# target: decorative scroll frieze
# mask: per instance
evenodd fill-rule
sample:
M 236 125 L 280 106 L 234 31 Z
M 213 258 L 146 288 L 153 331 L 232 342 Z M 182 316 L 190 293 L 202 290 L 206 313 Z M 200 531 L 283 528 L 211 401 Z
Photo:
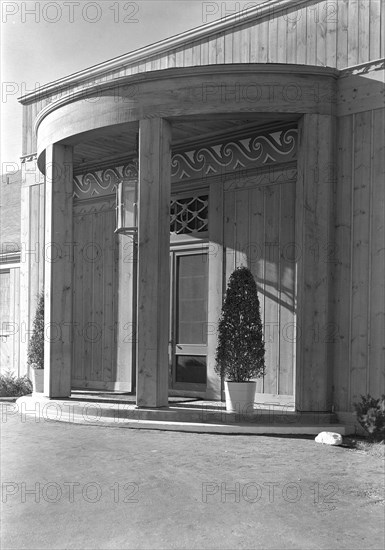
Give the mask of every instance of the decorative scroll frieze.
M 298 132 L 296 128 L 291 128 L 252 136 L 238 141 L 230 141 L 214 146 L 206 146 L 196 150 L 175 154 L 172 159 L 172 179 L 179 181 L 223 174 L 227 172 L 261 167 L 272 164 L 284 163 L 294 159 L 297 151 Z
M 88 172 L 83 175 L 78 176 L 74 176 L 74 190 L 73 197 L 75 200 L 92 198 L 100 196 L 115 194 L 118 185 L 121 181 L 128 180 L 137 180 L 138 176 L 138 161 L 135 159 L 125 165 L 92 172 Z
M 191 181 L 195 179 L 203 179 L 213 176 L 233 174 L 242 171 L 258 168 L 265 169 L 295 160 L 297 152 L 298 132 L 296 128 L 278 130 L 252 135 L 248 138 L 230 141 L 215 145 L 210 145 L 186 152 L 176 153 L 172 156 L 171 169 L 172 183 L 178 183 Z M 124 165 L 85 173 L 74 177 L 74 200 L 79 200 L 102 196 L 115 194 L 118 184 L 125 180 L 138 180 L 138 160 L 134 159 Z
M 37 153 L 30 153 L 32 154 L 25 155 L 20 157 L 20 160 L 21 164 L 24 164 L 29 162 L 36 161 L 37 157 Z

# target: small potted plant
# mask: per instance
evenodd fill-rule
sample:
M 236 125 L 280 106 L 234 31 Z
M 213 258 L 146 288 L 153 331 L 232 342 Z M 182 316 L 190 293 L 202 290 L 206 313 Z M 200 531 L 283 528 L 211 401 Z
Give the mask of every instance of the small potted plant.
M 265 364 L 264 360 L 265 352 L 259 302 L 257 288 L 253 275 L 248 268 L 241 266 L 234 271 L 230 277 L 223 306 L 218 328 L 218 341 L 215 370 L 225 381 L 226 410 L 232 412 L 252 413 L 256 388 L 256 379 L 263 376 L 265 371 Z
M 33 393 L 42 393 L 44 390 L 44 295 L 42 291 L 38 298 L 38 302 L 34 320 L 33 323 L 33 329 L 28 348 L 28 364 L 31 370 L 33 389 Z
M 369 441 L 385 441 L 385 393 L 379 398 L 374 398 L 369 394 L 365 396 L 361 395 L 361 402 L 357 403 L 354 403 L 354 406 L 359 424 L 365 429 L 369 436 Z

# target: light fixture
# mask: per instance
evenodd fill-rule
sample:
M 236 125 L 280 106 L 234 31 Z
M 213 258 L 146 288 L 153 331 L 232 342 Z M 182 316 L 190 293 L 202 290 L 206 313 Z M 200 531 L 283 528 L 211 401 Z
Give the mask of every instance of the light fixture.
M 116 198 L 116 228 L 115 233 L 117 233 L 134 236 L 137 234 L 138 227 L 137 226 L 137 193 L 138 183 L 136 179 L 125 179 L 120 181 L 117 187 Z

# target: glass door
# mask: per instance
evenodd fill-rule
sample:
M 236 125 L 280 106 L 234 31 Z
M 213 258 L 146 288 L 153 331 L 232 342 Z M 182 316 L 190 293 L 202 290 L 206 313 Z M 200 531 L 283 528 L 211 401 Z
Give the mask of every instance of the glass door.
M 172 295 L 173 302 L 172 306 L 171 341 L 172 355 L 171 359 L 172 367 L 172 375 L 171 388 L 178 390 L 205 391 L 206 387 L 207 365 L 207 334 L 208 328 L 207 324 L 208 294 L 208 254 L 200 252 L 188 251 L 176 252 L 172 253 L 173 274 L 172 281 L 173 290 Z

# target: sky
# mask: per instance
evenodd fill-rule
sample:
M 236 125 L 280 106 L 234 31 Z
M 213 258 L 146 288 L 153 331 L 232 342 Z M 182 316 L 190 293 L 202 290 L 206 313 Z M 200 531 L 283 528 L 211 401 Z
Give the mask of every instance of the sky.
M 248 1 L 148 0 L 127 1 L 123 0 L 24 0 L 0 0 L 1 10 L 1 173 L 13 171 L 20 164 L 22 120 L 22 109 L 16 98 L 39 86 L 99 63 L 188 30 L 219 19 L 257 3 Z

